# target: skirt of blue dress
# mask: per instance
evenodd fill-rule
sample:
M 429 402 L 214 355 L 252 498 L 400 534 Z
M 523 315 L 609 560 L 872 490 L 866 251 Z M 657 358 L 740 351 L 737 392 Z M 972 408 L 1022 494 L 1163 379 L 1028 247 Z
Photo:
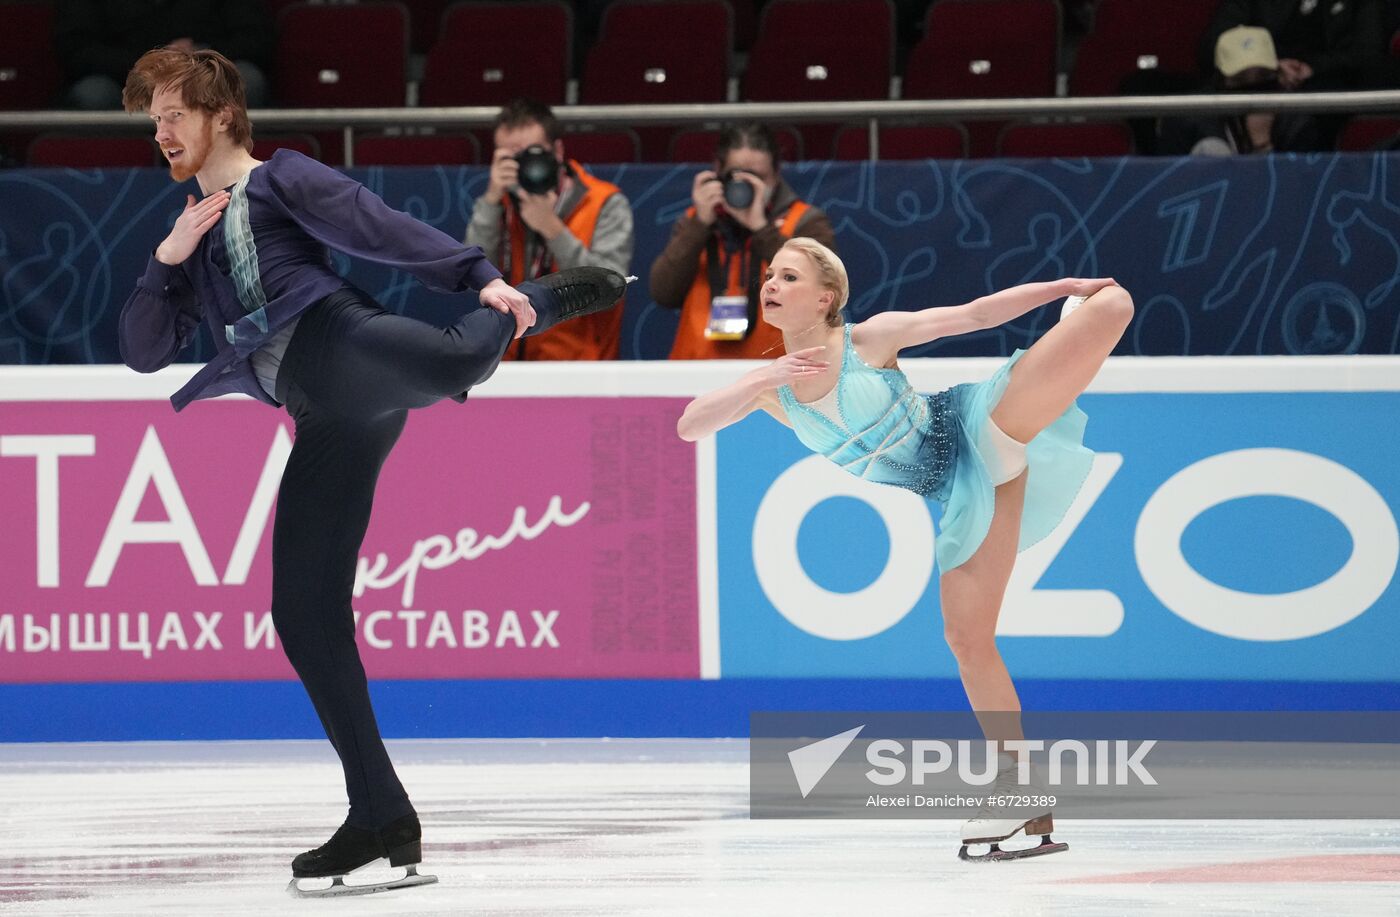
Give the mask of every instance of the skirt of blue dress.
M 995 493 L 985 460 L 978 449 L 981 431 L 1005 391 L 1013 367 L 1026 352 L 1018 349 L 987 381 L 959 385 L 952 389 L 958 433 L 957 460 L 951 479 L 941 490 L 942 517 L 937 538 L 936 556 L 940 569 L 945 572 L 959 566 L 974 554 L 988 533 L 994 515 Z M 1093 452 L 1082 444 L 1087 418 L 1075 403 L 1027 445 L 1028 475 L 1018 551 L 1023 551 L 1048 536 L 1063 519 L 1086 480 L 1093 462 Z

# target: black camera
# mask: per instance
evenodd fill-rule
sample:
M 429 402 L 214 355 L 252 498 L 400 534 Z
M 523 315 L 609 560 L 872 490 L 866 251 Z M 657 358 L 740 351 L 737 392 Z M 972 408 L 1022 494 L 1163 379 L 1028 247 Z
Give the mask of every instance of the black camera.
M 557 189 L 559 181 L 559 172 L 560 164 L 552 152 L 544 146 L 536 144 L 528 147 L 514 157 L 519 165 L 517 180 L 518 187 L 524 192 L 532 194 L 544 194 Z
M 755 197 L 755 188 L 751 183 L 739 177 L 740 170 L 728 170 L 721 175 L 719 179 L 723 185 L 723 196 L 726 206 L 731 210 L 741 211 L 746 210 L 753 204 Z

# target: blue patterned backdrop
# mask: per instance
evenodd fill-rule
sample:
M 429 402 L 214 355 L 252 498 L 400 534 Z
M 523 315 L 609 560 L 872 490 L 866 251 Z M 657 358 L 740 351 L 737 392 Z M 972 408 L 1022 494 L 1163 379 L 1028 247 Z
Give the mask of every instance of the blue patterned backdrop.
M 1140 310 L 1118 352 L 1123 355 L 1395 353 L 1400 342 L 1400 193 L 1388 180 L 1395 153 L 1289 155 L 1260 158 L 796 163 L 784 172 L 799 194 L 828 211 L 853 282 L 852 314 L 962 302 L 1000 287 L 1065 275 L 1112 275 L 1134 292 Z M 63 170 L 0 170 L 0 363 L 116 362 L 116 316 L 150 251 L 172 224 L 193 184 L 175 186 L 161 169 L 82 172 Z M 649 301 L 647 271 L 687 204 L 694 166 L 630 165 L 597 168 L 599 176 L 619 183 L 635 205 L 637 238 L 633 271 L 643 279 L 629 292 L 621 351 L 625 358 L 664 358 L 675 330 L 675 315 Z M 400 208 L 460 238 L 487 173 L 482 167 L 362 168 L 350 173 Z M 471 300 L 431 293 L 403 273 L 340 258 L 340 270 L 391 308 L 443 324 Z M 1008 326 L 924 347 L 916 355 L 1004 355 L 1033 339 L 1053 317 L 1044 309 Z M 213 345 L 202 338 L 187 360 L 208 359 Z

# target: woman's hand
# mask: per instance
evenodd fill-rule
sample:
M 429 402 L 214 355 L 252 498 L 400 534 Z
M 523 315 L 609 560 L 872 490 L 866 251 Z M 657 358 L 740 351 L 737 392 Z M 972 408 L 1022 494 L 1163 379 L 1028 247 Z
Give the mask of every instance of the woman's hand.
M 1097 278 L 1093 279 L 1075 278 L 1067 278 L 1063 281 L 1065 285 L 1064 295 L 1088 297 L 1107 287 L 1118 285 L 1113 278 Z
M 193 195 L 188 195 L 185 209 L 177 219 L 169 235 L 156 249 L 155 258 L 166 265 L 179 265 L 192 255 L 204 235 L 219 219 L 223 210 L 227 207 L 231 196 L 226 190 L 219 190 L 197 202 Z
M 776 389 L 797 379 L 806 378 L 823 373 L 830 365 L 829 361 L 819 358 L 826 349 L 824 345 L 799 350 L 786 355 L 755 371 L 755 378 L 766 389 Z

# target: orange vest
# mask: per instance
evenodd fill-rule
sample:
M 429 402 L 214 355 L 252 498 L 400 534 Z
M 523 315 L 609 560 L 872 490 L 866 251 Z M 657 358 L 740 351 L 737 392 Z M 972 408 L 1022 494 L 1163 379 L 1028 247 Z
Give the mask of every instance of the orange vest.
M 709 340 L 705 336 L 711 309 L 711 301 L 715 293 L 711 288 L 708 267 L 709 251 L 701 251 L 694 281 L 684 300 L 675 341 L 670 355 L 670 359 L 758 359 L 778 348 L 782 340 L 781 332 L 756 315 L 748 337 L 738 341 Z M 732 256 L 727 258 L 726 287 L 722 295 L 748 295 L 747 277 L 741 276 L 743 257 Z M 790 238 L 809 207 L 805 202 L 795 201 L 777 221 L 776 227 L 784 239 Z M 759 279 L 766 273 L 767 262 L 763 262 L 757 268 Z M 752 238 L 745 241 L 743 251 L 747 252 Z M 687 210 L 687 216 L 695 216 L 694 207 Z
M 623 309 L 615 308 L 568 321 L 540 334 L 515 341 L 507 351 L 504 360 L 617 360 Z M 604 204 L 620 188 L 591 176 L 576 162 L 570 161 L 573 177 L 586 189 L 584 195 L 570 213 L 562 217 L 564 223 L 586 248 L 591 246 L 599 215 Z M 526 248 L 526 227 L 520 217 L 514 199 L 506 194 L 503 199 L 506 229 L 504 243 L 509 245 L 509 261 L 508 282 L 514 286 L 527 279 Z M 546 250 L 537 277 L 558 270 Z

